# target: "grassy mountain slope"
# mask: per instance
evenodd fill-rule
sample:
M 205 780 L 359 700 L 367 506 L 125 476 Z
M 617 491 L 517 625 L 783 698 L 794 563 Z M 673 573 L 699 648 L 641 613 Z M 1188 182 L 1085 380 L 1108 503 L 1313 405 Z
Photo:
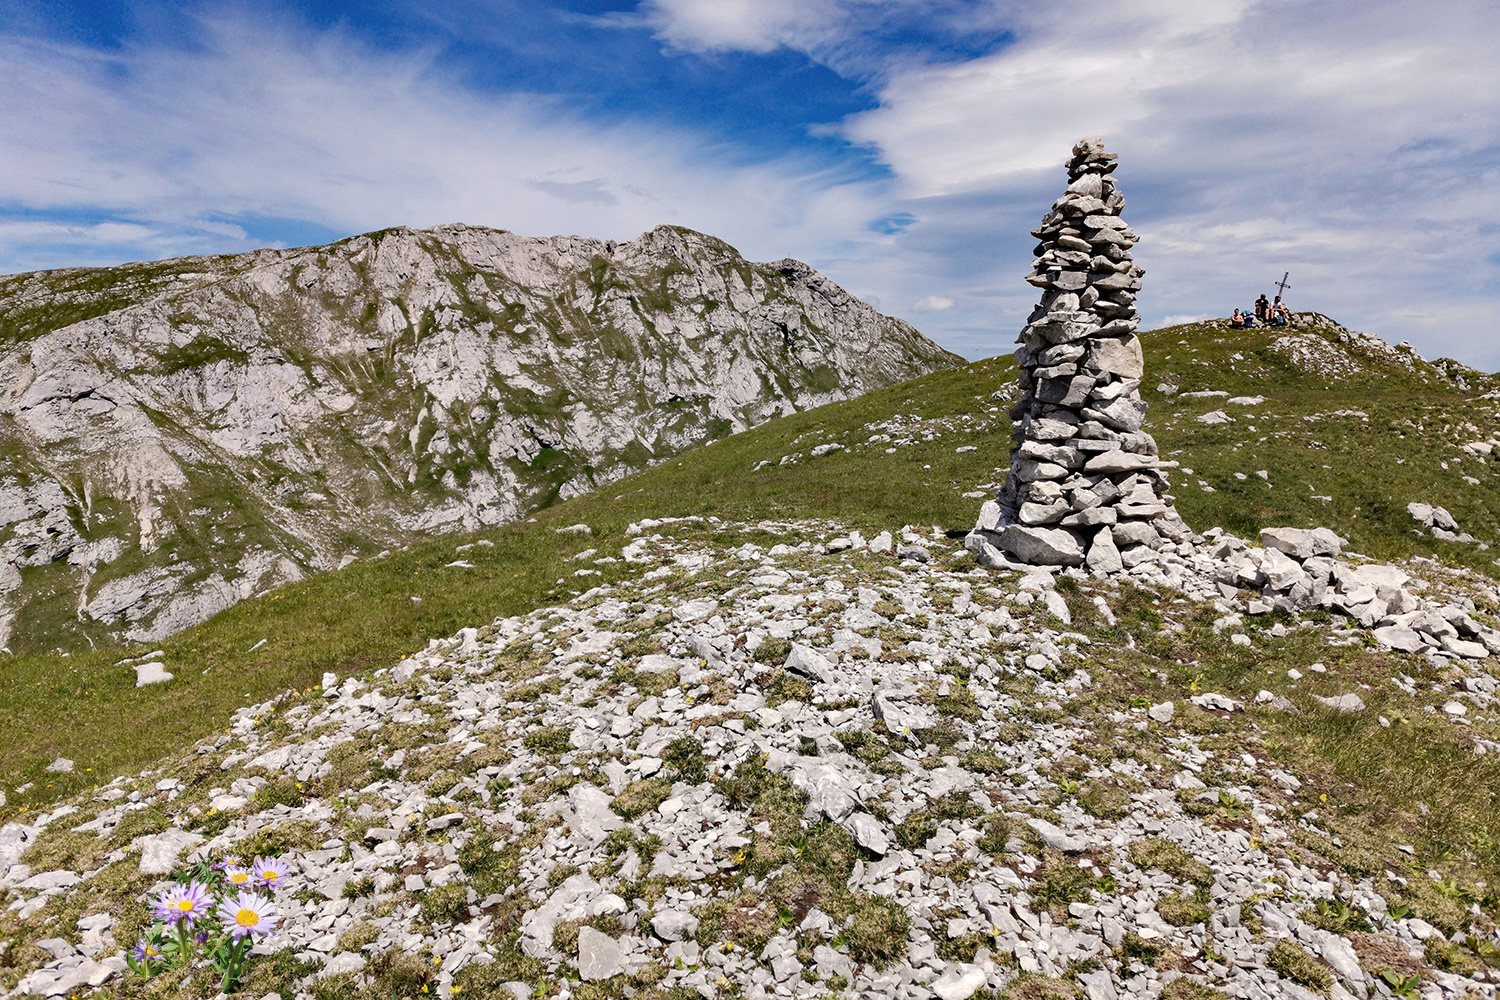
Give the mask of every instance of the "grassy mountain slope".
M 529 521 L 464 536 L 419 540 L 383 559 L 371 558 L 247 601 L 140 654 L 159 647 L 173 683 L 136 690 L 120 649 L 74 648 L 70 655 L 30 655 L 0 659 L 0 783 L 11 796 L 0 820 L 150 761 L 222 726 L 232 708 L 290 688 L 309 689 L 326 669 L 345 675 L 385 665 L 437 638 L 630 573 L 626 563 L 569 562 L 583 549 L 618 557 L 628 524 L 643 518 L 700 514 L 747 522 L 768 517 L 823 519 L 872 531 L 914 523 L 962 533 L 971 525 L 981 500 L 963 495 L 996 485 L 1008 458 L 1014 363 L 1007 356 L 923 377 L 852 400 L 785 417 L 694 451 L 598 492 L 556 504 Z M 1146 333 L 1150 431 L 1182 467 L 1172 475 L 1184 519 L 1200 531 L 1217 524 L 1245 536 L 1266 525 L 1330 526 L 1350 539 L 1354 550 L 1382 559 L 1422 555 L 1496 577 L 1496 553 L 1420 535 L 1404 507 L 1413 500 L 1444 506 L 1477 538 L 1500 546 L 1496 464 L 1463 452 L 1463 444 L 1500 435 L 1500 405 L 1492 395 L 1499 380 L 1446 363 L 1430 364 L 1318 320 L 1289 334 L 1301 350 L 1272 349 L 1283 333 L 1190 325 Z M 1203 390 L 1266 398 L 1254 407 L 1186 394 Z M 78 761 L 73 775 L 47 774 L 42 768 L 57 755 Z M 581 522 L 592 526 L 593 536 L 556 533 L 553 529 Z M 1222 409 L 1234 422 L 1206 425 L 1195 418 Z M 29 781 L 36 786 L 22 796 L 11 790 Z M 814 447 L 844 445 L 814 458 Z

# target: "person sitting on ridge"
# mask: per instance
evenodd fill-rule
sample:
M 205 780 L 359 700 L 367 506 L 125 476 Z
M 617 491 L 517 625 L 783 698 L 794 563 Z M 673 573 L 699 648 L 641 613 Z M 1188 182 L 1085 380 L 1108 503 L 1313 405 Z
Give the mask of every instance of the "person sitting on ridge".
M 1289 321 L 1289 311 L 1282 301 L 1281 296 L 1277 295 L 1270 309 L 1270 320 L 1273 326 L 1286 326 Z
M 1236 329 L 1243 329 L 1245 325 L 1245 319 L 1239 308 L 1235 308 L 1229 322 L 1230 327 Z
M 1264 322 L 1269 321 L 1270 305 L 1265 295 L 1261 294 L 1255 301 L 1254 306 L 1254 314 L 1256 319 Z

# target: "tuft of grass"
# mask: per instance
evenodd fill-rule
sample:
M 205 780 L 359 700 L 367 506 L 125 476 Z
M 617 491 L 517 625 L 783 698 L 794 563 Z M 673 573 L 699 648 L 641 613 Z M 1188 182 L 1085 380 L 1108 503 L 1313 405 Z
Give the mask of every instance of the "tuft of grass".
M 578 874 L 582 870 L 577 865 L 562 863 L 554 866 L 548 874 L 547 881 L 549 887 L 555 888 L 571 877 Z
M 996 814 L 985 823 L 980 837 L 976 843 L 977 847 L 994 858 L 999 859 L 1006 851 L 1005 846 L 1011 836 L 1010 820 L 1002 814 Z
M 629 821 L 655 810 L 670 795 L 671 783 L 661 778 L 640 779 L 627 786 L 611 804 L 612 810 Z
M 1008 985 L 1001 994 L 1002 1000 L 1080 1000 L 1081 992 L 1074 983 L 1060 978 L 1034 973 L 1023 973 Z
M 1326 994 L 1332 987 L 1334 980 L 1333 974 L 1326 964 L 1311 955 L 1287 938 L 1276 941 L 1265 964 L 1279 975 L 1317 992 Z
M 1123 937 L 1119 950 L 1121 957 L 1128 961 L 1139 961 L 1147 965 L 1154 965 L 1165 951 L 1164 946 L 1154 943 L 1143 938 L 1134 931 L 1130 931 Z
M 353 879 L 346 882 L 342 892 L 342 897 L 351 900 L 362 898 L 373 895 L 375 891 L 375 884 L 373 878 L 366 876 L 358 879 Z
M 1054 911 L 1054 920 L 1062 919 L 1070 902 L 1086 902 L 1091 899 L 1094 882 L 1093 876 L 1055 850 L 1047 849 L 1043 852 L 1040 880 L 1034 884 L 1033 894 L 1037 901 Z
M 668 743 L 662 754 L 663 763 L 675 772 L 678 779 L 691 784 L 698 784 L 706 780 L 706 759 L 701 741 L 691 735 L 680 737 Z
M 468 909 L 467 896 L 468 888 L 461 884 L 452 883 L 430 889 L 421 896 L 420 909 L 423 919 L 431 924 L 459 922 L 465 915 Z
M 1187 976 L 1183 976 L 1174 980 L 1163 989 L 1160 995 L 1163 1000 L 1228 1000 L 1229 994 L 1203 983 L 1197 982 Z
M 1108 820 L 1118 819 L 1128 814 L 1130 807 L 1130 794 L 1128 790 L 1115 784 L 1103 781 L 1089 783 L 1078 796 L 1077 800 L 1080 807 L 1087 813 L 1097 818 Z
M 1149 837 L 1131 843 L 1128 854 L 1129 860 L 1138 868 L 1159 870 L 1201 887 L 1211 886 L 1214 879 L 1213 871 L 1208 865 L 1194 858 L 1181 846 L 1163 838 Z
M 853 908 L 852 922 L 844 932 L 844 941 L 848 944 L 851 956 L 858 962 L 874 964 L 878 969 L 905 950 L 910 923 L 907 913 L 895 902 L 879 897 L 868 897 Z
M 1187 926 L 1198 923 L 1206 923 L 1210 915 L 1209 910 L 1205 902 L 1192 893 L 1184 893 L 1176 895 L 1165 895 L 1157 901 L 1157 910 L 1166 922 L 1175 926 Z
M 1304 910 L 1300 917 L 1308 923 L 1334 933 L 1346 936 L 1354 932 L 1368 932 L 1373 929 L 1366 915 L 1357 907 L 1343 899 L 1317 899 L 1314 907 Z
M 998 754 L 991 751 L 977 748 L 968 752 L 964 759 L 964 766 L 969 770 L 992 775 L 1001 774 L 1010 767 Z
M 570 730 L 565 727 L 558 726 L 535 729 L 525 733 L 523 742 L 526 747 L 537 753 L 554 756 L 567 752 L 572 747 L 569 740 Z
M 374 943 L 379 937 L 380 929 L 368 920 L 361 920 L 342 934 L 338 940 L 337 945 L 338 951 L 360 951 L 367 945 Z
M 780 665 L 785 662 L 791 650 L 791 644 L 790 640 L 772 637 L 766 639 L 755 649 L 753 660 L 758 663 Z

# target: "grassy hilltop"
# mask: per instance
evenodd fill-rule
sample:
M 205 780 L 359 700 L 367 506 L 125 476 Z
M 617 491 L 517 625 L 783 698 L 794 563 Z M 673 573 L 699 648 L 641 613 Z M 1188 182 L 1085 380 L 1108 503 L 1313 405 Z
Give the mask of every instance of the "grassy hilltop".
M 1008 457 L 1015 365 L 1009 356 L 983 360 L 767 424 L 682 456 L 606 488 L 550 507 L 531 520 L 474 534 L 429 540 L 249 600 L 156 646 L 175 681 L 136 690 L 131 667 L 116 662 L 153 649 L 75 648 L 69 653 L 0 658 L 0 786 L 8 795 L 0 821 L 149 762 L 223 726 L 232 709 L 285 690 L 312 688 L 326 669 L 345 675 L 389 665 L 429 641 L 627 574 L 626 563 L 569 563 L 584 548 L 618 556 L 628 523 L 649 517 L 704 515 L 751 522 L 764 518 L 822 519 L 872 532 L 912 523 L 961 533 L 971 526 L 981 500 L 967 495 L 999 485 Z M 1171 474 L 1182 517 L 1200 531 L 1216 525 L 1247 537 L 1266 525 L 1328 526 L 1350 539 L 1353 550 L 1381 560 L 1423 555 L 1494 577 L 1499 549 L 1439 541 L 1420 531 L 1405 510 L 1412 500 L 1443 506 L 1477 539 L 1500 545 L 1496 464 L 1464 451 L 1462 446 L 1500 434 L 1499 379 L 1447 362 L 1430 363 L 1317 318 L 1295 330 L 1234 331 L 1212 323 L 1177 326 L 1146 333 L 1148 428 L 1180 467 Z M 78 762 L 71 775 L 43 771 L 59 755 Z M 1203 390 L 1265 399 L 1255 406 L 1236 405 Z M 592 526 L 591 537 L 554 531 L 577 522 Z M 1235 419 L 1213 425 L 1196 419 L 1216 409 Z M 1271 347 L 1285 335 L 1296 338 L 1292 349 Z M 580 564 L 601 574 L 576 578 Z M 841 445 L 814 458 L 814 447 Z

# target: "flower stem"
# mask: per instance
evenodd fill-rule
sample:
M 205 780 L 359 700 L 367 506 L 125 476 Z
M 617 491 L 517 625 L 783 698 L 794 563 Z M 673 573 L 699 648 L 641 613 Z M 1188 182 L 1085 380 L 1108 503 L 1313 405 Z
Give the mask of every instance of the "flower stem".
M 192 965 L 192 953 L 190 949 L 187 922 L 186 920 L 179 920 L 176 925 L 178 940 L 178 968 L 184 968 Z
M 230 993 L 232 988 L 238 986 L 239 968 L 243 960 L 244 946 L 248 939 L 248 935 L 232 942 L 223 978 L 220 985 L 220 993 Z

